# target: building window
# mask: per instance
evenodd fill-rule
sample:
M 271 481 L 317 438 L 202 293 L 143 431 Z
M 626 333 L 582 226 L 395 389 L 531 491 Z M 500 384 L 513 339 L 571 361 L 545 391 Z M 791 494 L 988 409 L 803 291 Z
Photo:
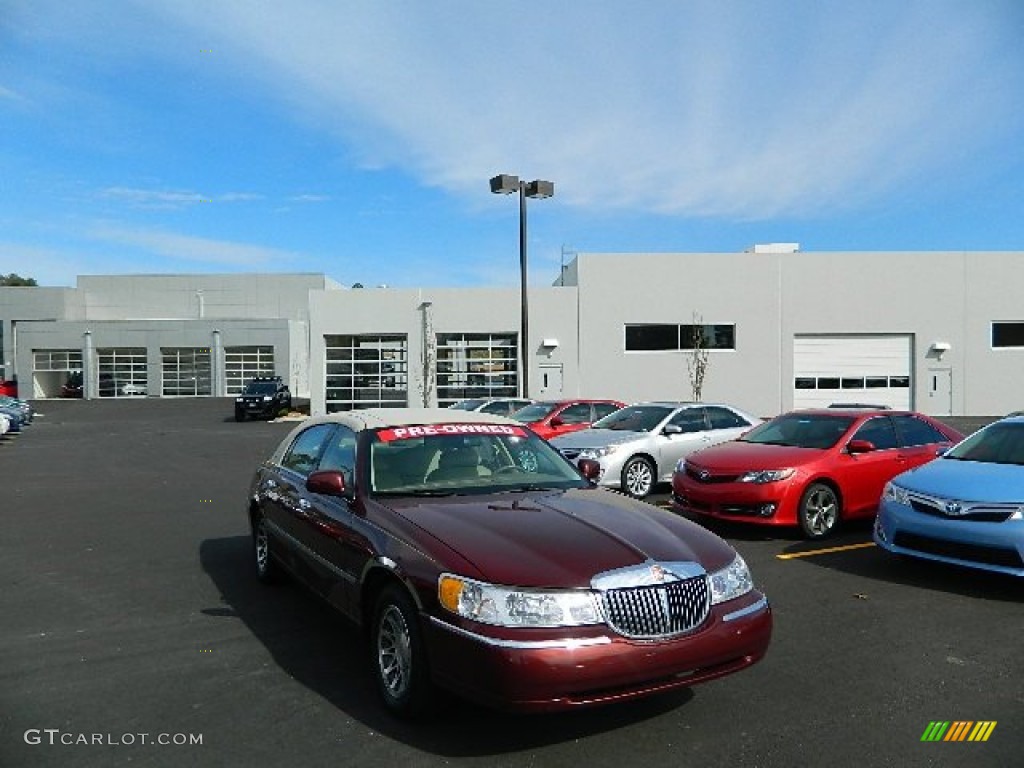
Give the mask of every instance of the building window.
M 274 346 L 233 346 L 225 348 L 225 382 L 227 395 L 236 395 L 242 392 L 249 381 L 257 376 L 275 376 Z
M 122 397 L 145 396 L 147 392 L 148 376 L 147 353 L 145 348 L 98 348 L 97 353 L 99 372 L 98 393 L 100 397 Z
M 408 403 L 408 344 L 406 335 L 325 335 L 326 369 L 326 408 L 328 412 L 344 411 L 371 407 L 388 408 L 406 407 Z
M 689 324 L 626 324 L 625 329 L 625 351 L 668 351 L 691 350 L 695 348 L 695 342 L 699 337 L 701 347 L 705 349 L 735 349 L 735 324 L 710 324 L 697 326 Z
M 162 395 L 167 396 L 208 396 L 212 395 L 211 356 L 209 347 L 193 348 L 161 348 L 162 362 Z
M 439 406 L 443 407 L 464 399 L 479 398 L 514 397 L 517 393 L 518 373 L 517 334 L 504 334 L 442 333 L 437 335 L 437 397 Z
M 992 322 L 991 343 L 993 348 L 1024 348 L 1024 322 Z

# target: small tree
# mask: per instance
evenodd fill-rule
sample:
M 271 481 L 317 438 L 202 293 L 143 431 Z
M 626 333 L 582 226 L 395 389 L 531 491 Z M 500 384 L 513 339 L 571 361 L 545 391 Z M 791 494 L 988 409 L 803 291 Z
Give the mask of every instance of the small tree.
M 692 316 L 692 323 L 690 327 L 690 348 L 687 354 L 686 360 L 693 400 L 698 402 L 702 401 L 703 387 L 709 363 L 709 351 L 704 332 L 703 319 L 701 315 L 695 311 Z
M 0 286 L 20 287 L 24 286 L 31 287 L 36 287 L 38 282 L 33 278 L 25 278 L 15 273 L 11 273 L 6 275 L 0 275 Z

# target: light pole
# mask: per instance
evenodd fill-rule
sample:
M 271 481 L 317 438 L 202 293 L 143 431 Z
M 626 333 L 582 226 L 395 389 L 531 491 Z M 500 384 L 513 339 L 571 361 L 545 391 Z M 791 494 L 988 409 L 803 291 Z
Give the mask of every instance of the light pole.
M 541 199 L 553 196 L 555 187 L 551 181 L 535 180 L 526 183 L 513 175 L 501 174 L 490 179 L 491 192 L 497 194 L 510 194 L 519 191 L 519 235 L 520 277 L 521 281 L 520 294 L 521 313 L 520 344 L 521 369 L 520 376 L 520 397 L 529 398 L 529 371 L 528 342 L 529 320 L 527 289 L 527 220 L 526 197 Z

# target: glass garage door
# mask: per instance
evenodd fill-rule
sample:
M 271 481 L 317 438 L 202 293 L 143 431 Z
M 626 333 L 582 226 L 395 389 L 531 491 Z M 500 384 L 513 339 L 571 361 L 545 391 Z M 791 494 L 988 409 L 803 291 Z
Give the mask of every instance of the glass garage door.
M 403 335 L 326 335 L 325 339 L 326 365 L 326 410 L 331 412 L 373 407 L 406 407 L 408 402 L 407 337 Z
M 98 393 L 100 397 L 140 397 L 147 395 L 148 373 L 146 348 L 98 348 L 97 353 L 99 372 Z
M 226 395 L 236 395 L 242 392 L 246 384 L 253 378 L 259 376 L 275 376 L 274 351 L 274 346 L 235 346 L 225 348 L 225 367 Z
M 83 364 L 82 352 L 78 350 L 59 349 L 61 350 L 33 350 L 33 398 L 81 397 L 83 386 L 82 378 Z
M 477 398 L 516 397 L 518 380 L 518 367 L 517 334 L 506 334 L 443 333 L 437 335 L 437 396 L 439 406 L 446 406 L 463 399 Z
M 209 347 L 201 348 L 161 348 L 162 360 L 162 395 L 167 396 L 208 396 L 212 394 L 211 379 L 211 356 Z

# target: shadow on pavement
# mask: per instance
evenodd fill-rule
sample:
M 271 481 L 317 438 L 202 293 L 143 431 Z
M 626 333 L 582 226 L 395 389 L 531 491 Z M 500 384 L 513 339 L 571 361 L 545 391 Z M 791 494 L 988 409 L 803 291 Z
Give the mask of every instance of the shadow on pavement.
M 271 654 L 282 671 L 370 729 L 424 751 L 450 757 L 495 755 L 534 749 L 624 727 L 662 715 L 688 702 L 694 695 L 688 689 L 625 704 L 613 705 L 576 712 L 536 715 L 517 715 L 493 711 L 450 697 L 443 697 L 442 711 L 424 722 L 410 723 L 393 718 L 384 709 L 378 697 L 361 633 L 335 610 L 295 582 L 268 588 L 255 580 L 250 562 L 250 538 L 243 536 L 203 540 L 199 553 L 202 568 L 219 589 L 224 605 L 203 610 L 207 616 L 238 617 Z

